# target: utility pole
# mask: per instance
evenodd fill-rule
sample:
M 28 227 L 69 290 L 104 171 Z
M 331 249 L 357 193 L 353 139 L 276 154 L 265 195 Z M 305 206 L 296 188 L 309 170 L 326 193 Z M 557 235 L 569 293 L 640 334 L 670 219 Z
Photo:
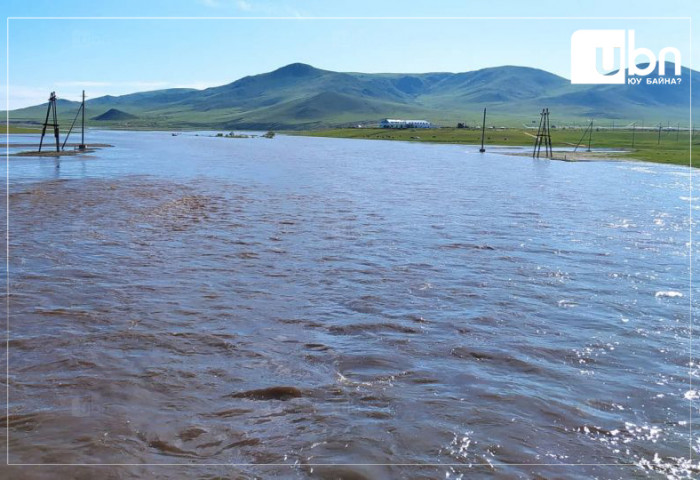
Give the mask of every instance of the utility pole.
M 543 126 L 544 113 L 544 109 L 543 109 L 540 115 L 541 115 L 539 126 L 538 125 L 538 130 L 533 149 L 533 158 L 538 157 L 539 157 L 540 150 L 541 144 L 541 138 Z
M 632 147 L 634 147 L 635 143 L 635 138 L 636 122 L 634 122 L 632 126 Z
M 39 148 L 38 151 L 41 152 L 42 147 L 45 134 L 48 126 L 52 126 L 54 131 L 54 135 L 56 143 L 56 151 L 59 152 L 60 150 L 59 139 L 59 127 L 57 119 L 56 104 L 56 96 L 55 92 L 51 92 L 48 105 L 45 121 L 43 125 Z M 49 123 L 49 119 L 50 115 L 53 122 Z
M 662 127 L 660 122 L 658 130 L 658 136 L 657 145 L 660 145 L 661 129 Z
M 542 144 L 544 143 L 545 149 L 545 158 L 552 158 L 552 147 L 548 107 L 541 111 L 541 118 L 535 143 L 533 150 L 533 158 L 539 158 Z
M 589 135 L 588 150 L 590 153 L 592 131 L 593 121 L 592 119 L 591 119 L 588 126 L 587 127 L 584 131 L 582 135 L 582 136 L 577 144 L 574 149 L 575 153 L 584 140 L 587 134 Z
M 680 123 L 678 123 L 677 130 L 677 136 L 676 141 L 678 144 L 679 140 L 680 126 Z
M 80 151 L 81 150 L 85 150 L 86 149 L 85 140 L 84 142 L 85 124 L 85 92 L 83 89 L 82 94 L 82 102 L 81 106 L 82 112 L 82 119 L 81 138 L 81 142 L 79 146 Z
M 84 125 L 85 117 L 85 93 L 83 89 L 82 98 L 82 102 L 75 116 L 62 145 L 61 150 L 65 149 L 67 142 L 79 115 L 82 113 L 82 121 L 81 138 L 81 142 L 78 147 L 79 150 L 86 150 L 86 146 L 84 142 L 84 137 L 85 129 Z
M 480 153 L 485 153 L 484 143 L 485 131 L 486 110 L 486 108 L 484 108 L 484 109 L 483 116 L 482 129 L 481 144 Z

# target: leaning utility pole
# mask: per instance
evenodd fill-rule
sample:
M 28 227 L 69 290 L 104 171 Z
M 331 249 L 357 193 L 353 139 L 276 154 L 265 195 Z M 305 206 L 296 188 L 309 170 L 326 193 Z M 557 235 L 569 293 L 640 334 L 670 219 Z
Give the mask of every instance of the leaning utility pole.
M 590 152 L 591 150 L 591 140 L 592 134 L 593 120 L 591 119 L 589 124 L 578 143 L 577 144 L 574 149 L 574 152 L 576 152 L 578 148 L 584 140 L 586 136 L 587 133 L 589 137 L 588 142 L 588 150 L 586 151 Z
M 83 89 L 82 98 L 82 102 L 76 114 L 64 141 L 61 149 L 64 150 L 70 135 L 77 119 L 82 111 L 82 121 L 81 142 L 78 146 L 79 150 L 84 150 L 87 148 L 84 142 L 85 124 L 84 126 L 85 114 L 85 93 Z
M 53 127 L 56 144 L 56 152 L 60 151 L 59 140 L 59 127 L 57 119 L 56 100 L 56 96 L 55 92 L 51 92 L 48 105 L 45 121 L 43 125 L 39 148 L 38 151 L 41 152 L 42 147 L 45 134 L 48 126 L 52 126 Z M 52 121 L 53 122 L 49 123 L 49 118 L 51 116 Z

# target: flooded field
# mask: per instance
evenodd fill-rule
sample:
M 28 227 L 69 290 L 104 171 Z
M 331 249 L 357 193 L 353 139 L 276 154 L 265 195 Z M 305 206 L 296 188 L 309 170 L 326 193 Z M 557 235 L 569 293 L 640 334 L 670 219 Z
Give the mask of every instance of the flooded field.
M 700 436 L 691 431 L 690 411 L 697 415 L 697 366 L 690 363 L 690 253 L 698 248 L 689 231 L 699 191 L 690 191 L 690 171 L 682 167 L 620 162 L 567 163 L 475 152 L 475 147 L 296 137 L 229 139 L 151 132 L 92 132 L 91 141 L 115 145 L 90 155 L 64 158 L 10 158 L 9 203 L 9 412 L 1 431 L 11 463 L 63 465 L 0 467 L 2 478 L 308 478 L 379 479 L 406 478 L 691 478 L 699 474 Z

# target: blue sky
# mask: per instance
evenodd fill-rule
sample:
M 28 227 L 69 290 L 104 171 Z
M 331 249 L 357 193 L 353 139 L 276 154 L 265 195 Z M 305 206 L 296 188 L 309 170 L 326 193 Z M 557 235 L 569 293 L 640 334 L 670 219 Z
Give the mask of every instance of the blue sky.
M 244 76 L 265 72 L 293 62 L 305 62 L 320 68 L 343 71 L 392 72 L 466 71 L 498 65 L 522 65 L 544 69 L 568 78 L 569 74 L 571 33 L 584 28 L 635 29 L 638 45 L 657 51 L 669 45 L 680 49 L 684 66 L 700 65 L 700 44 L 690 53 L 690 26 L 688 20 L 529 20 L 507 19 L 481 20 L 401 20 L 395 19 L 311 20 L 298 17 L 354 17 L 559 16 L 576 17 L 625 16 L 694 17 L 700 8 L 695 1 L 606 1 L 568 2 L 547 0 L 535 2 L 509 1 L 353 1 L 351 5 L 328 1 L 241 0 L 99 1 L 4 0 L 4 17 L 72 16 L 169 17 L 239 17 L 243 19 L 147 20 L 47 20 L 11 19 L 0 38 L 9 40 L 10 109 L 44 102 L 49 91 L 56 90 L 60 98 L 76 98 L 84 87 L 90 97 L 182 86 L 200 88 L 228 83 Z M 288 17 L 292 19 L 255 20 L 248 17 Z M 0 86 L 7 87 L 5 61 Z M 3 94 L 0 109 L 8 107 Z

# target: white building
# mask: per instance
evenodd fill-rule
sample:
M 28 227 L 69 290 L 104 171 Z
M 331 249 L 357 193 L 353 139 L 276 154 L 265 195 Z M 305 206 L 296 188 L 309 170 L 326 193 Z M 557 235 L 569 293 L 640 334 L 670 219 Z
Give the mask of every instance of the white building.
M 431 123 L 425 120 L 412 120 L 390 119 L 382 119 L 379 125 L 382 128 L 396 128 L 400 129 L 407 128 L 430 128 L 432 127 Z

